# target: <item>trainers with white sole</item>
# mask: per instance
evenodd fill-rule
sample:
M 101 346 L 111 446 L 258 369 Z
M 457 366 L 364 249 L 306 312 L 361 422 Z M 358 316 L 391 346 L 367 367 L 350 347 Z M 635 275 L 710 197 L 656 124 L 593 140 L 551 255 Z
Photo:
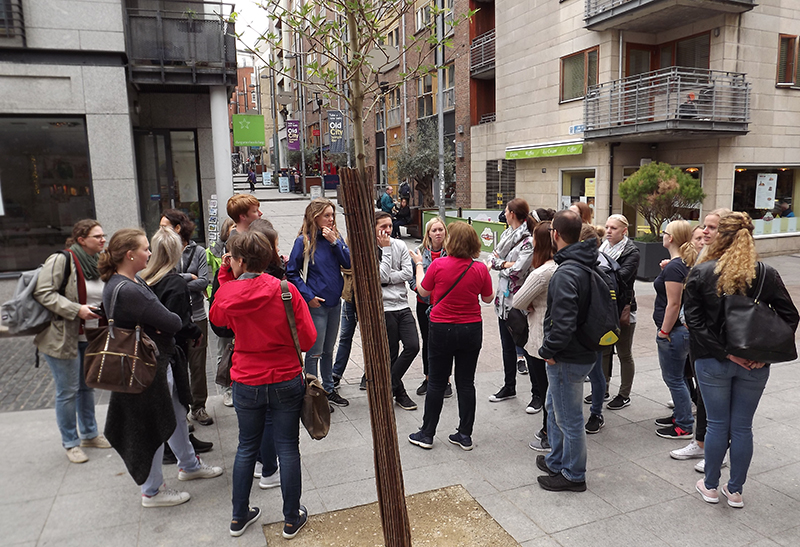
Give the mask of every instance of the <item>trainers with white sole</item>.
M 262 473 L 263 465 L 260 461 L 255 463 L 254 474 L 254 478 L 258 478 L 259 480 L 262 476 Z
M 108 440 L 101 434 L 99 434 L 93 438 L 89 439 L 82 439 L 80 446 L 83 447 L 105 449 L 109 449 L 112 447 Z
M 66 449 L 66 454 L 71 463 L 84 463 L 88 461 L 88 457 L 81 448 L 76 446 L 71 448 Z
M 703 459 L 694 466 L 695 470 L 700 473 L 704 473 L 705 467 L 705 459 Z M 727 452 L 723 459 L 723 461 L 720 467 L 723 468 L 728 466 L 728 457 Z
M 699 446 L 696 440 L 692 440 L 688 445 L 680 449 L 677 449 L 670 452 L 670 456 L 674 459 L 679 460 L 696 459 L 704 457 L 704 448 Z
M 142 495 L 142 506 L 147 508 L 158 507 L 167 507 L 179 505 L 188 502 L 190 499 L 190 494 L 187 492 L 181 492 L 171 489 L 166 488 L 163 484 L 157 493 L 152 496 Z
M 741 493 L 732 493 L 728 490 L 727 483 L 720 488 L 720 489 L 723 494 L 727 499 L 728 505 L 735 508 L 740 508 L 744 507 L 744 504 Z
M 262 475 L 259 482 L 259 487 L 262 489 L 269 489 L 279 487 L 281 483 L 280 478 L 280 467 L 278 467 L 276 471 L 272 475 L 266 476 Z
M 182 469 L 179 470 L 178 479 L 182 481 L 185 481 L 201 479 L 207 479 L 217 477 L 223 473 L 223 468 L 216 466 L 210 466 L 206 464 L 198 457 L 199 468 L 191 471 L 186 471 Z
M 231 521 L 229 531 L 231 536 L 235 537 L 239 537 L 245 532 L 249 525 L 258 520 L 261 515 L 261 510 L 257 507 L 252 507 L 248 509 L 248 514 L 246 518 L 242 520 L 236 519 Z
M 698 493 L 700 493 L 704 501 L 708 503 L 715 504 L 719 502 L 719 497 L 717 489 L 710 489 L 706 488 L 704 483 L 704 479 L 699 479 L 696 484 L 696 489 Z

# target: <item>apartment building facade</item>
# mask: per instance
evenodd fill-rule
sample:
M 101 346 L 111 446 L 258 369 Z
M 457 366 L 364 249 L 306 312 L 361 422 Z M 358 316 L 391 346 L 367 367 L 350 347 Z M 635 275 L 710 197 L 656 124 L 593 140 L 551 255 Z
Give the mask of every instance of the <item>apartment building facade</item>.
M 560 209 L 579 199 L 591 205 L 600 224 L 611 213 L 623 212 L 631 221 L 636 215 L 618 196 L 619 183 L 647 161 L 663 161 L 679 167 L 700 179 L 707 198 L 695 208 L 682 211 L 684 218 L 695 220 L 718 206 L 749 211 L 755 222 L 758 249 L 763 255 L 800 249 L 800 232 L 793 214 L 800 191 L 800 86 L 797 60 L 800 13 L 789 0 L 767 0 L 757 5 L 750 0 L 703 0 L 677 3 L 666 0 L 566 0 L 555 2 L 513 0 L 496 5 L 495 22 L 494 90 L 478 87 L 472 98 L 479 112 L 495 92 L 496 120 L 472 127 L 472 205 L 489 207 L 516 195 L 526 198 L 533 206 Z
M 224 18 L 234 6 L 220 2 L 174 2 L 167 0 L 101 0 L 75 3 L 68 0 L 5 0 L 0 20 L 0 167 L 0 240 L 0 276 L 10 280 L 0 284 L 0 294 L 10 292 L 16 272 L 36 267 L 52 252 L 62 247 L 75 221 L 86 217 L 98 218 L 108 235 L 123 227 L 143 226 L 150 235 L 156 230 L 163 209 L 182 208 L 198 223 L 197 241 L 206 242 L 205 226 L 217 216 L 208 208 L 208 198 L 217 193 L 223 204 L 232 191 L 227 100 L 236 81 L 235 38 L 232 25 Z

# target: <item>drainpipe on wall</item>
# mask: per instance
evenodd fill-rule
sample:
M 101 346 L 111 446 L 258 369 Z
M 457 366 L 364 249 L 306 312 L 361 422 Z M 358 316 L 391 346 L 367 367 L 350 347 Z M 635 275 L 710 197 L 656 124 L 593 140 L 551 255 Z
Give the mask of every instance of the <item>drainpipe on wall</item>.
M 620 142 L 609 143 L 609 197 L 608 216 L 611 216 L 613 213 L 613 190 L 614 168 L 614 151 L 615 147 L 619 146 Z

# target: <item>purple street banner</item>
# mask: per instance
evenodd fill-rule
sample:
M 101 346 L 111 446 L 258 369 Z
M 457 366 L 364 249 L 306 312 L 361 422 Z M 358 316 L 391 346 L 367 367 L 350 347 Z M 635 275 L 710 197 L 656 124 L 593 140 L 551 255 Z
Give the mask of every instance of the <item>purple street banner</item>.
M 330 138 L 330 153 L 346 153 L 346 145 L 344 137 L 344 129 L 343 112 L 336 110 L 328 110 L 328 127 Z
M 300 149 L 299 124 L 299 120 L 286 120 L 287 141 L 288 145 L 286 149 L 294 151 L 299 151 Z

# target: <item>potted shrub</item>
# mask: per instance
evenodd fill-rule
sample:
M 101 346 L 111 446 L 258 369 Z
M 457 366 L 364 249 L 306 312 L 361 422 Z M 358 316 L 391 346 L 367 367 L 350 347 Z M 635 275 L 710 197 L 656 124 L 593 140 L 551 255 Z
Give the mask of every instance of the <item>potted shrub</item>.
M 661 240 L 662 230 L 667 222 L 680 217 L 679 210 L 683 208 L 692 208 L 706 198 L 699 181 L 683 171 L 666 163 L 652 162 L 642 167 L 619 185 L 619 194 L 623 201 L 632 206 L 642 215 L 649 226 L 650 232 L 634 241 L 640 251 L 641 257 L 637 278 L 651 280 L 658 276 L 660 269 L 659 262 L 669 256 L 667 250 L 663 248 Z

